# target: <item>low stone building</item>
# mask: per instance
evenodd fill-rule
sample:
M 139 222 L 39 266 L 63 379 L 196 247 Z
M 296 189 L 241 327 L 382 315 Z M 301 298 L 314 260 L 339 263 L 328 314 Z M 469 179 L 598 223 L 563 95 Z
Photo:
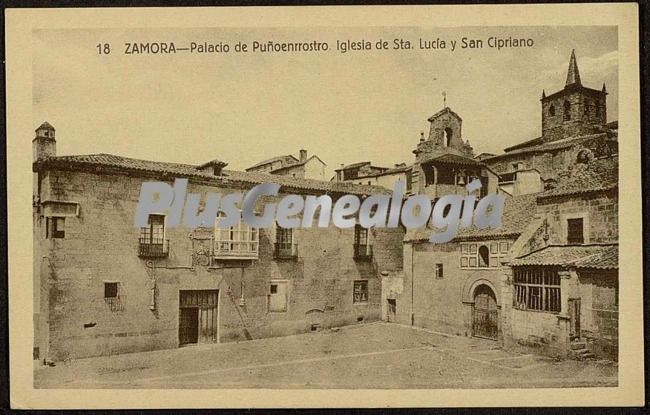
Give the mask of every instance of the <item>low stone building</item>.
M 537 195 L 537 218 L 543 222 L 536 230 L 533 226 L 521 239 L 518 249 L 513 252 L 514 259 L 508 260 L 503 289 L 504 294 L 513 299 L 505 305 L 503 324 L 505 347 L 519 348 L 562 357 L 572 355 L 579 357 L 596 356 L 617 359 L 618 341 L 618 156 L 612 156 L 581 162 L 562 172 L 557 186 Z
M 134 218 L 143 181 L 160 181 L 171 183 L 177 178 L 188 178 L 188 192 L 201 194 L 203 204 L 207 193 L 243 193 L 259 183 L 281 184 L 280 197 L 287 194 L 316 195 L 329 194 L 333 199 L 344 194 L 364 195 L 388 192 L 383 188 L 305 179 L 288 176 L 225 170 L 226 163 L 215 160 L 199 166 L 141 160 L 106 154 L 57 156 L 54 128 L 46 123 L 37 129 L 34 141 L 34 210 L 35 358 L 54 360 L 177 347 L 185 344 L 234 341 L 289 334 L 380 319 L 381 271 L 398 272 L 402 266 L 402 229 L 343 229 L 332 227 L 254 229 L 242 223 L 227 229 L 168 227 L 164 212 L 149 216 L 147 227 L 134 228 Z

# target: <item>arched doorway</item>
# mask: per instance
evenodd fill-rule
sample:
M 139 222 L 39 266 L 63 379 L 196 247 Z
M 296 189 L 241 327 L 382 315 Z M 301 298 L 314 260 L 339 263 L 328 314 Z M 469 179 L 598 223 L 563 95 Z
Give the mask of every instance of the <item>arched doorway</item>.
M 472 314 L 472 336 L 490 339 L 497 340 L 498 336 L 498 315 L 496 298 L 492 289 L 484 284 L 477 286 L 474 292 L 474 304 Z

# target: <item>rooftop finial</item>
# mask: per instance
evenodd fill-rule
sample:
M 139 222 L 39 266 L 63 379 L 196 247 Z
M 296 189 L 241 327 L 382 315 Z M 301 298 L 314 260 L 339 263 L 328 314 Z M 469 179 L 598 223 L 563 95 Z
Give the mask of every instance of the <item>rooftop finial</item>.
M 603 83 L 602 90 L 602 92 L 607 92 L 605 83 Z
M 447 94 L 444 90 L 442 93 L 443 99 L 443 109 L 447 107 L 446 104 L 446 98 Z
M 542 99 L 545 99 L 546 98 L 545 91 L 543 88 L 542 95 Z
M 574 84 L 581 85 L 581 81 L 575 54 L 575 48 L 571 54 L 569 66 L 566 81 L 565 87 L 569 86 Z

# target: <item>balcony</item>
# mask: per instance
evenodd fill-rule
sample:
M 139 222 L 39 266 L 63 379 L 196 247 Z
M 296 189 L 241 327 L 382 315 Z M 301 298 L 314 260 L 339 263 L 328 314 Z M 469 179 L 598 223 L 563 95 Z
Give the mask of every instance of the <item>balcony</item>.
M 355 244 L 353 245 L 354 249 L 354 259 L 361 260 L 370 260 L 372 257 L 373 252 L 372 247 L 372 245 L 366 244 Z
M 277 259 L 296 259 L 298 256 L 298 245 L 293 243 L 275 243 L 274 257 Z
M 258 258 L 258 242 L 256 241 L 215 241 L 214 246 L 213 256 L 215 259 L 226 260 L 230 259 L 235 260 L 252 260 Z
M 144 258 L 164 258 L 168 256 L 169 252 L 169 240 L 163 239 L 139 238 L 139 257 Z

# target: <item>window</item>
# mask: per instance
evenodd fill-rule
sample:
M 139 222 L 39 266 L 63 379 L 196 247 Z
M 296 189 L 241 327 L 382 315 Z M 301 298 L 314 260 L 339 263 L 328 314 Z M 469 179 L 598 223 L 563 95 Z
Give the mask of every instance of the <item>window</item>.
M 368 280 L 358 280 L 354 281 L 353 292 L 353 304 L 364 303 L 368 302 Z
M 272 280 L 269 285 L 268 304 L 268 312 L 286 312 L 288 309 L 288 281 L 280 280 Z
M 369 242 L 368 229 L 361 226 L 362 225 L 356 224 L 354 230 L 354 258 L 368 258 L 372 256 L 372 247 Z
M 567 244 L 584 244 L 584 237 L 583 218 L 572 218 L 567 220 Z
M 490 253 L 488 247 L 484 245 L 481 245 L 478 250 L 478 261 L 479 267 L 489 267 L 490 263 Z
M 442 279 L 443 277 L 443 264 L 441 263 L 437 263 L 435 266 L 435 278 L 438 279 Z
M 555 116 L 555 109 L 554 105 L 550 105 L 549 109 L 549 113 L 551 116 Z
M 104 282 L 104 300 L 110 311 L 114 312 L 123 310 L 123 306 L 122 297 L 120 290 L 120 282 Z
M 571 105 L 569 101 L 565 101 L 564 104 L 563 120 L 566 121 L 572 120 L 571 119 L 571 115 L 570 113 L 571 109 Z
M 48 217 L 46 220 L 46 238 L 56 239 L 61 238 L 65 238 L 65 217 Z
M 469 242 L 467 243 L 461 243 L 460 268 L 495 268 L 500 266 L 500 260 L 507 255 L 511 244 L 507 241 L 489 241 L 491 242 L 482 244 Z
M 297 246 L 293 242 L 293 228 L 284 228 L 277 225 L 276 228 L 276 235 L 275 254 L 277 258 L 291 258 L 297 256 Z
M 215 228 L 215 256 L 223 258 L 225 257 L 236 258 L 250 258 L 257 257 L 259 244 L 259 233 L 257 228 L 252 228 L 242 220 L 234 226 L 227 228 L 222 228 L 218 227 L 218 221 L 224 216 L 221 211 L 216 219 Z
M 406 186 L 406 191 L 411 193 L 412 189 L 413 176 L 411 170 L 407 170 L 405 174 Z
M 444 133 L 444 144 L 447 148 L 448 147 L 451 145 L 451 141 L 453 136 L 453 132 L 451 128 L 445 128 Z
M 105 282 L 104 285 L 104 298 L 108 299 L 111 298 L 117 298 L 119 293 L 119 283 L 117 282 Z
M 518 309 L 523 310 L 532 310 L 550 312 L 561 312 L 560 279 L 557 270 L 551 268 L 535 267 L 525 267 L 523 268 L 515 268 L 513 285 L 515 289 L 514 291 L 513 306 Z
M 140 247 L 139 255 L 143 257 L 161 257 L 166 256 L 168 252 L 167 245 L 165 238 L 165 215 L 161 214 L 151 214 L 148 218 L 148 222 L 147 226 L 140 229 L 139 243 Z

